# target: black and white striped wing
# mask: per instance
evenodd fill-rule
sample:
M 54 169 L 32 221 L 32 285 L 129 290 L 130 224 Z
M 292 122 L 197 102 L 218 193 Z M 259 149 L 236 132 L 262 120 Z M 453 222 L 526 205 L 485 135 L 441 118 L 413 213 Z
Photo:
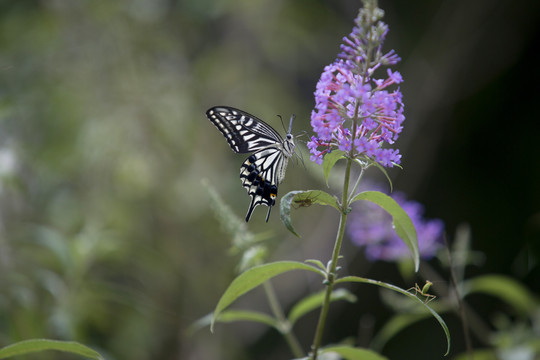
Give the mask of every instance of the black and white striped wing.
M 255 207 L 262 204 L 269 207 L 267 214 L 266 221 L 268 221 L 272 205 L 274 207 L 277 195 L 278 185 L 284 175 L 288 160 L 280 146 L 261 150 L 253 154 L 245 160 L 241 167 L 240 176 L 243 185 L 252 199 L 246 215 L 246 220 L 248 222 Z
M 247 153 L 256 151 L 277 144 L 281 144 L 283 141 L 280 135 L 269 125 L 262 120 L 246 112 L 231 107 L 221 106 L 217 106 L 208 110 L 206 114 L 209 119 L 220 131 L 224 135 L 233 151 L 237 153 Z
M 222 106 L 210 108 L 206 113 L 211 122 L 216 126 L 225 137 L 233 151 L 237 153 L 255 152 L 245 160 L 240 170 L 240 178 L 243 184 L 251 198 L 251 202 L 246 217 L 248 222 L 255 207 L 262 204 L 269 207 L 266 219 L 268 221 L 271 208 L 275 203 L 278 186 L 284 176 L 288 160 L 294 151 L 294 143 L 291 135 L 287 134 L 287 140 L 283 140 L 279 134 L 270 126 L 256 117 L 238 109 Z

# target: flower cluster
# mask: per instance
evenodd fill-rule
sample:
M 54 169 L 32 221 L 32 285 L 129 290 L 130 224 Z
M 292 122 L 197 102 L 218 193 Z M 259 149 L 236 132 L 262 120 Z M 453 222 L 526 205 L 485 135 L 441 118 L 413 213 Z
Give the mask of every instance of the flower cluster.
M 402 240 L 398 237 L 393 228 L 391 216 L 379 206 L 369 202 L 356 202 L 353 207 L 348 224 L 348 234 L 354 243 L 365 248 L 367 258 L 372 261 L 379 260 L 392 261 L 410 258 L 410 253 L 408 248 Z M 422 215 L 424 210 L 420 203 L 413 201 L 407 201 L 403 193 L 392 193 L 392 198 L 404 209 L 411 219 L 416 229 L 420 255 L 424 259 L 431 259 L 443 245 L 443 239 L 444 223 L 439 219 L 424 219 Z
M 311 160 L 321 164 L 324 155 L 336 148 L 343 151 L 356 158 L 371 159 L 388 168 L 400 163 L 401 156 L 398 150 L 382 148 L 383 143 L 393 144 L 402 130 L 402 124 L 404 120 L 402 95 L 399 89 L 389 92 L 388 87 L 402 82 L 402 75 L 387 68 L 386 79 L 373 78 L 373 73 L 381 66 L 396 64 L 400 59 L 393 50 L 383 55 L 381 48 L 388 30 L 387 25 L 377 20 L 382 16 L 382 9 L 363 7 L 355 21 L 356 25 L 351 34 L 343 39 L 342 50 L 335 62 L 325 67 L 317 86 L 315 93 L 316 104 L 311 116 L 311 125 L 316 135 L 307 143 L 311 153 Z

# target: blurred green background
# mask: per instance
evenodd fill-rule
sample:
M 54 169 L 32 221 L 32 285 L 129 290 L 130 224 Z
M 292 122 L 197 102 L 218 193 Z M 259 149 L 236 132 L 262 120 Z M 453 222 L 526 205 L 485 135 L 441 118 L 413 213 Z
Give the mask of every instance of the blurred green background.
M 200 180 L 206 178 L 239 217 L 243 217 L 250 201 L 237 176 L 243 156 L 235 155 L 203 113 L 213 105 L 229 105 L 249 111 L 281 129 L 277 115 L 297 114 L 293 132 L 308 131 L 315 86 L 323 67 L 335 59 L 342 37 L 350 33 L 360 1 L 276 0 L 203 0 L 61 1 L 0 1 L 0 346 L 35 337 L 77 340 L 101 352 L 109 359 L 275 359 L 291 357 L 283 341 L 274 331 L 252 324 L 219 325 L 214 335 L 205 329 L 189 337 L 184 332 L 192 322 L 210 312 L 235 273 L 236 256 L 229 254 L 230 242 L 211 209 L 208 195 Z M 537 295 L 540 291 L 540 197 L 538 89 L 540 56 L 539 1 L 425 1 L 379 1 L 390 29 L 385 49 L 395 49 L 403 60 L 395 69 L 402 73 L 406 119 L 404 132 L 397 144 L 403 156 L 403 170 L 391 170 L 395 188 L 426 205 L 426 217 L 444 219 L 450 240 L 459 224 L 470 224 L 474 249 L 485 253 L 485 263 L 472 272 L 506 274 L 518 279 Z M 272 232 L 270 260 L 319 258 L 324 261 L 330 256 L 338 214 L 313 206 L 293 213 L 300 240 L 285 231 L 275 208 L 268 224 L 264 223 L 266 209 L 257 208 L 248 227 L 255 232 Z M 336 307 L 330 319 L 326 343 L 353 336 L 365 327 L 362 314 L 371 313 L 375 330 L 389 316 L 374 290 L 360 292 L 361 300 L 353 309 Z M 359 250 L 347 244 L 345 272 L 388 281 L 398 279 L 393 264 L 367 264 Z M 298 189 L 324 188 L 321 169 L 311 166 L 305 154 L 306 166 L 291 164 L 279 194 Z M 418 359 L 416 348 L 426 346 L 442 356 L 445 341 L 440 330 L 428 330 L 420 342 L 417 330 L 388 346 L 386 356 L 402 353 L 404 345 Z M 296 275 L 275 282 L 286 308 L 303 295 L 321 288 L 318 280 Z M 297 325 L 302 344 L 309 349 L 316 315 Z M 255 292 L 244 300 L 244 306 L 268 309 L 262 293 Z M 453 353 L 464 351 L 458 322 L 449 318 L 456 340 Z M 40 354 L 39 358 L 73 358 L 56 354 Z

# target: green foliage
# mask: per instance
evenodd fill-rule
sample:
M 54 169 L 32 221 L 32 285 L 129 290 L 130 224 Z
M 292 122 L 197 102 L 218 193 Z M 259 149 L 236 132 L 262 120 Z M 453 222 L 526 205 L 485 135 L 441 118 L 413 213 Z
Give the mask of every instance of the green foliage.
M 332 195 L 320 190 L 307 190 L 303 191 L 292 191 L 283 196 L 280 203 L 280 216 L 281 220 L 289 231 L 298 237 L 300 237 L 293 228 L 291 218 L 291 207 L 297 206 L 310 206 L 313 204 L 328 205 L 333 207 L 339 211 L 339 207 L 336 199 Z
M 408 291 L 420 297 L 426 289 L 437 294 L 437 299 L 428 304 L 440 314 L 453 313 L 460 317 L 462 322 L 461 335 L 467 338 L 477 338 L 489 348 L 481 349 L 471 347 L 457 356 L 456 359 L 490 359 L 522 357 L 533 359 L 540 354 L 539 328 L 540 318 L 540 308 L 537 297 L 527 289 L 517 280 L 507 276 L 488 274 L 470 278 L 465 277 L 465 268 L 482 265 L 483 254 L 471 249 L 470 232 L 467 226 L 460 226 L 452 243 L 451 251 L 446 251 L 439 256 L 445 270 L 449 272 L 451 281 L 439 280 L 432 282 L 428 280 L 422 288 L 417 284 Z M 410 326 L 427 318 L 429 314 L 417 311 L 421 306 L 412 307 L 398 296 L 390 296 L 389 292 L 381 293 L 384 303 L 394 311 L 395 315 L 391 317 L 376 335 L 371 344 L 374 349 L 381 351 L 390 339 L 397 336 Z M 475 295 L 495 297 L 503 302 L 504 312 L 499 308 L 488 316 L 481 317 L 479 313 L 485 309 L 473 308 L 467 301 Z M 425 263 L 420 270 L 421 275 L 424 271 L 430 278 L 439 276 Z M 409 281 L 411 280 L 405 271 L 404 277 Z
M 328 354 L 335 353 L 340 355 L 343 359 L 348 360 L 384 360 L 388 358 L 380 355 L 373 351 L 368 349 L 356 348 L 349 346 L 342 345 L 340 346 L 334 346 L 326 347 L 320 351 L 324 354 Z
M 455 357 L 455 360 L 499 360 L 495 351 L 490 349 L 482 349 L 480 350 L 476 350 L 471 353 L 464 353 Z
M 463 287 L 463 296 L 475 293 L 481 293 L 496 297 L 512 306 L 518 314 L 524 315 L 529 313 L 539 306 L 538 300 L 519 282 L 507 276 L 490 274 L 473 278 L 464 282 Z
M 390 188 L 390 193 L 393 192 L 393 184 L 391 179 L 386 168 L 381 165 L 377 162 L 375 161 L 371 161 L 370 160 L 369 165 L 374 166 L 380 171 L 381 171 L 386 178 L 389 184 Z M 356 159 L 356 160 L 361 166 L 365 166 L 360 160 Z M 394 164 L 394 166 L 401 168 L 401 166 Z
M 344 152 L 340 150 L 335 150 L 325 155 L 323 161 L 323 166 L 324 176 L 327 184 L 328 184 L 328 180 L 330 173 L 332 169 L 339 160 L 347 158 L 345 156 L 345 152 Z
M 430 312 L 433 317 L 438 321 L 444 332 L 447 340 L 447 347 L 445 355 L 449 354 L 450 348 L 450 332 L 446 324 L 442 318 L 429 306 L 415 295 L 409 292 L 394 285 L 380 281 L 369 279 L 364 278 L 356 276 L 347 276 L 337 280 L 336 283 L 352 282 L 356 282 L 369 284 L 374 285 L 388 289 L 402 294 L 412 299 L 421 305 Z
M 71 341 L 60 341 L 44 339 L 33 339 L 15 343 L 0 349 L 0 359 L 6 359 L 12 357 L 38 352 L 53 350 L 80 355 L 86 358 L 98 360 L 103 360 L 104 358 L 97 352 L 79 343 Z
M 322 291 L 317 293 L 312 294 L 297 302 L 291 310 L 288 316 L 288 320 L 291 325 L 295 325 L 296 321 L 307 313 L 313 310 L 318 308 L 322 305 L 325 293 L 326 292 Z M 351 293 L 345 289 L 337 289 L 332 292 L 331 297 L 331 301 L 344 300 L 352 303 L 356 301 L 356 296 Z
M 431 316 L 427 313 L 417 313 L 409 311 L 409 312 L 397 314 L 395 315 L 388 321 L 385 324 L 378 332 L 372 341 L 371 345 L 376 351 L 381 351 L 386 343 L 397 335 L 402 331 L 413 324 L 425 319 Z
M 226 310 L 221 312 L 221 314 L 217 322 L 226 323 L 240 321 L 248 321 L 261 323 L 273 328 L 279 330 L 279 325 L 277 320 L 266 314 L 260 312 L 248 310 Z M 190 326 L 187 331 L 191 336 L 197 331 L 206 327 L 210 327 L 212 325 L 213 317 L 213 313 L 212 313 L 199 319 Z
M 222 312 L 226 308 L 239 297 L 247 292 L 260 285 L 266 281 L 278 275 L 294 270 L 305 270 L 325 275 L 323 273 L 312 266 L 304 263 L 291 261 L 280 261 L 278 262 L 270 263 L 254 267 L 247 270 L 234 279 L 232 283 L 227 288 L 221 297 L 214 311 L 211 325 L 211 329 L 213 329 L 213 325 L 216 320 L 219 319 Z
M 274 328 L 279 331 L 281 330 L 278 320 L 266 314 L 257 311 L 247 310 L 225 310 L 220 313 L 219 318 L 214 321 L 222 323 L 241 321 L 248 321 L 261 323 Z M 318 293 L 310 295 L 296 303 L 290 311 L 287 317 L 288 324 L 291 328 L 304 315 L 320 307 L 323 301 L 324 293 L 322 291 Z M 337 289 L 332 294 L 331 301 L 335 301 L 344 300 L 352 303 L 356 301 L 356 297 L 345 289 Z M 214 317 L 213 313 L 208 315 L 198 320 L 189 328 L 188 332 L 191 334 L 198 330 L 211 325 Z

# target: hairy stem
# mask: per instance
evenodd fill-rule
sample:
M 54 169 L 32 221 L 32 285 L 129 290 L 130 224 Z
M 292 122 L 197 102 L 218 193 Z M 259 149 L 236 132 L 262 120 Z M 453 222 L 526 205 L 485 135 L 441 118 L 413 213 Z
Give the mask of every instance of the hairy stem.
M 280 330 L 288 344 L 290 349 L 293 354 L 295 358 L 301 358 L 304 354 L 303 350 L 298 340 L 292 331 L 292 327 L 290 323 L 285 316 L 280 304 L 278 300 L 274 289 L 272 285 L 269 281 L 263 282 L 263 287 L 273 314 L 279 322 Z

